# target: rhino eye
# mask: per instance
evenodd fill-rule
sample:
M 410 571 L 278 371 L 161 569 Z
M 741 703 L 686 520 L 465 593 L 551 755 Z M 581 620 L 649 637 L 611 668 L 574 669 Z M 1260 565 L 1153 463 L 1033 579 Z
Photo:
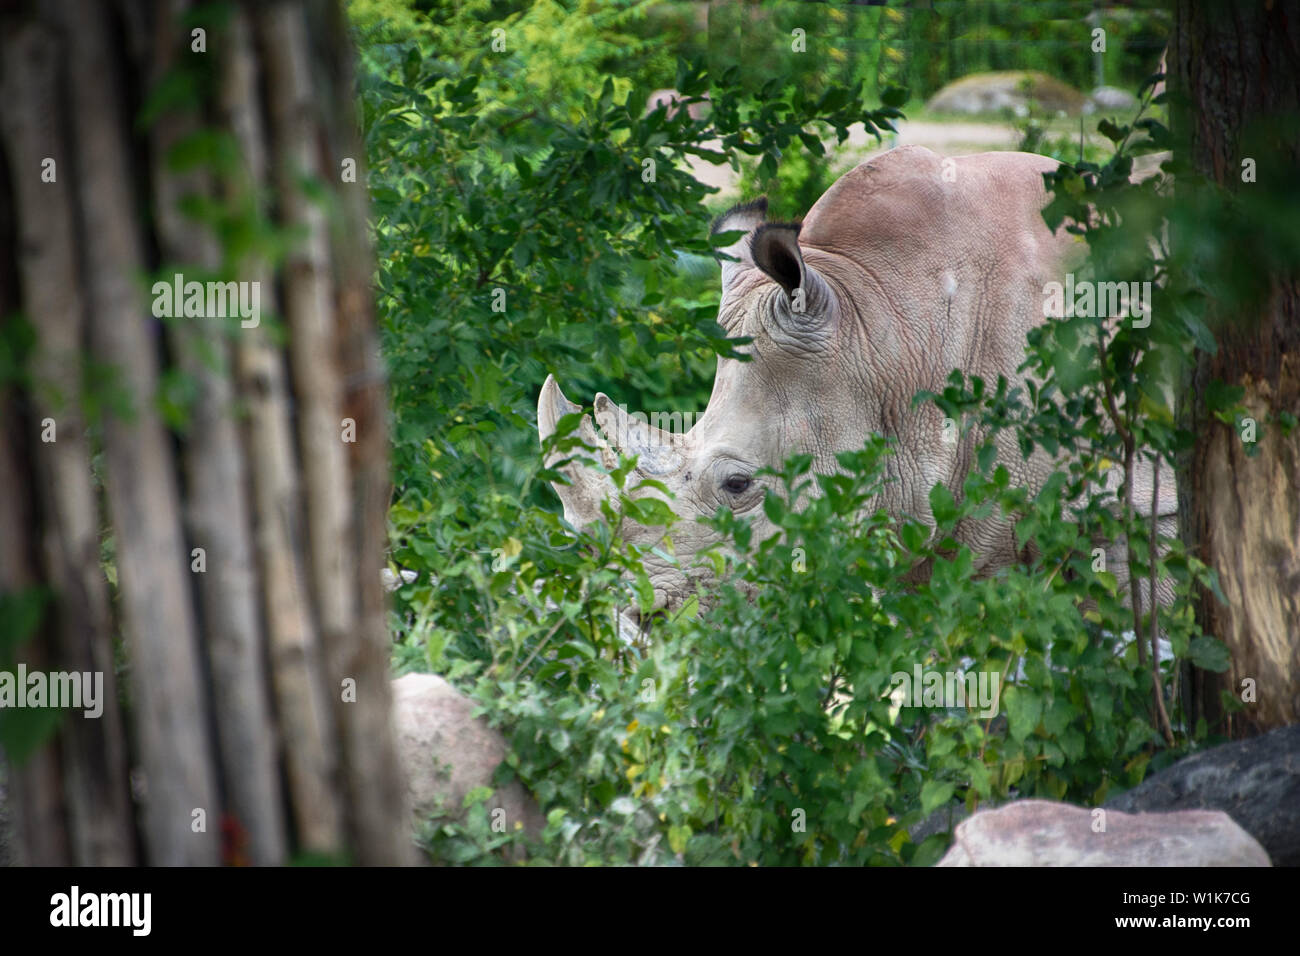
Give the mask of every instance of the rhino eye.
M 740 475 L 733 475 L 724 482 L 724 489 L 730 493 L 735 494 L 741 494 L 749 488 L 752 482 L 750 478 Z

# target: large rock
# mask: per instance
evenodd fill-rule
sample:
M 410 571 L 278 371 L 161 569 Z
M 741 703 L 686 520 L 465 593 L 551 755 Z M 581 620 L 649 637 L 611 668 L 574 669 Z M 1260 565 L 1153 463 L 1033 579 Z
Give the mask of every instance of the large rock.
M 1188 757 L 1153 775 L 1138 786 L 1106 802 L 1107 807 L 1126 812 L 1143 812 L 1199 809 L 1224 811 L 1263 846 L 1276 866 L 1300 866 L 1300 725 L 1282 728 L 1256 738 L 1226 744 Z
M 972 74 L 947 84 L 932 97 L 927 106 L 930 111 L 969 114 L 1000 113 L 1008 110 L 1019 116 L 1028 115 L 1031 99 L 1037 110 L 1054 113 L 1060 110 L 1075 116 L 1084 110 L 1088 98 L 1076 89 L 1046 74 L 1035 71 L 1002 71 Z
M 1115 112 L 1127 114 L 1133 112 L 1138 107 L 1139 101 L 1131 92 L 1117 87 L 1103 86 L 1094 89 L 1089 96 L 1084 108 L 1084 113 L 1102 113 Z
M 1269 857 L 1255 840 L 1223 812 L 1190 810 L 1164 814 L 1129 814 L 1106 809 L 1102 818 L 1097 811 L 1049 801 L 1025 800 L 977 813 L 957 826 L 953 845 L 938 866 L 1150 866 L 1175 867 L 1236 866 L 1270 866 Z
M 408 674 L 394 681 L 394 721 L 400 755 L 407 776 L 409 801 L 419 820 L 441 809 L 463 819 L 465 796 L 476 787 L 491 786 L 492 775 L 507 753 L 506 740 L 483 719 L 472 716 L 476 703 L 440 677 L 427 674 Z M 537 805 L 517 781 L 497 790 L 485 805 L 487 811 L 504 810 L 504 822 L 511 831 L 519 824 L 532 836 L 537 837 L 546 823 Z

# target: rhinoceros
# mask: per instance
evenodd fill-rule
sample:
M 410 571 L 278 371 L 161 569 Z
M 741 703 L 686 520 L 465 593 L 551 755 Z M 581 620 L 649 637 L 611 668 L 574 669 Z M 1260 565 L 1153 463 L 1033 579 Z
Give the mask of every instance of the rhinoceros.
M 941 391 L 953 368 L 994 383 L 1000 375 L 1019 385 L 1027 331 L 1044 320 L 1044 285 L 1058 280 L 1076 242 L 1063 229 L 1053 235 L 1039 215 L 1046 198 L 1042 174 L 1058 165 L 1048 157 L 1016 152 L 992 152 L 945 160 L 925 148 L 903 146 L 864 162 L 836 181 L 799 223 L 767 222 L 765 198 L 736 206 L 716 220 L 714 232 L 744 231 L 724 262 L 718 323 L 732 336 L 751 336 L 748 363 L 720 357 L 708 407 L 685 434 L 654 428 L 601 393 L 594 397 L 594 414 L 603 436 L 584 415 L 578 433 L 612 469 L 620 452 L 638 455 L 638 473 L 671 489 L 670 507 L 682 518 L 671 533 L 679 568 L 655 556 L 646 559 L 658 609 L 678 606 L 693 590 L 691 555 L 717 540 L 710 528 L 692 520 L 724 506 L 752 518 L 757 540 L 773 532 L 761 506 L 768 481 L 755 473 L 796 453 L 809 453 L 819 474 L 837 470 L 836 453 L 859 448 L 873 431 L 897 439 L 880 505 L 891 515 L 932 522 L 928 491 L 939 481 L 959 491 L 976 449 L 973 434 L 945 441 L 943 415 L 932 403 L 912 407 L 917 390 Z M 992 517 L 960 527 L 956 538 L 973 550 L 976 573 L 988 573 L 1019 559 L 1011 523 Z M 572 462 L 563 467 L 571 485 L 555 485 L 568 521 L 577 527 L 599 519 L 599 503 L 614 490 L 607 475 Z M 1017 483 L 1039 486 L 1054 465 L 1041 452 L 1026 461 L 1010 433 L 997 437 L 999 458 Z M 539 395 L 538 428 L 544 442 L 562 416 L 578 410 L 549 375 Z M 1168 531 L 1176 500 L 1171 474 L 1160 485 L 1162 530 Z M 1135 474 L 1135 505 L 1148 509 L 1152 486 L 1150 472 Z

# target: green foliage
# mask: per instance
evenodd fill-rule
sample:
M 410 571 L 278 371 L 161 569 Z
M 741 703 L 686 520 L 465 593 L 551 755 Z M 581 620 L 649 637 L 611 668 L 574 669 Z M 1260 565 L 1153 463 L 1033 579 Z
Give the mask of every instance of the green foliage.
M 19 686 L 18 664 L 30 661 L 23 647 L 33 636 L 42 623 L 51 596 L 46 588 L 30 587 L 0 595 L 0 682 L 7 682 L 7 688 L 0 687 L 0 693 L 16 695 L 13 700 L 5 700 L 0 709 L 0 749 L 15 766 L 23 766 L 28 758 L 51 738 L 64 718 L 64 712 L 58 708 L 18 706 L 18 700 L 25 697 L 27 688 Z
M 678 269 L 680 261 L 711 261 L 704 188 L 680 164 L 686 155 L 735 164 L 743 154 L 771 173 L 782 154 L 814 141 L 812 129 L 830 127 L 842 141 L 855 120 L 889 129 L 897 107 L 863 108 L 858 90 L 833 88 L 811 97 L 773 82 L 754 96 L 740 89 L 735 71 L 713 78 L 698 67 L 680 63 L 674 85 L 692 104 L 711 94 L 707 118 L 660 109 L 643 116 L 632 104 L 645 101 L 612 79 L 524 109 L 514 94 L 548 57 L 564 60 L 566 48 L 534 52 L 527 61 L 509 52 L 522 27 L 506 20 L 506 52 L 493 54 L 490 29 L 461 11 L 445 25 L 428 27 L 434 37 L 478 35 L 484 43 L 465 52 L 463 64 L 425 57 L 417 44 L 400 53 L 386 44 L 366 48 L 362 98 L 379 256 L 378 288 L 394 418 L 395 471 L 408 525 L 427 515 L 473 527 L 478 508 L 500 494 L 511 500 L 535 463 L 534 394 L 549 371 L 586 393 L 618 387 L 630 401 L 675 394 L 687 406 L 704 404 L 713 356 L 734 354 L 716 322 L 717 283 Z M 397 557 L 407 566 L 439 573 L 447 561 L 404 549 Z M 494 540 L 495 527 L 474 528 L 480 545 Z M 583 33 L 582 16 L 572 13 L 572 32 Z
M 1152 0 L 1098 9 L 1093 0 L 982 0 L 904 5 L 814 4 L 793 1 L 716 5 L 709 10 L 708 31 L 685 31 L 678 41 L 685 54 L 707 58 L 715 73 L 734 64 L 754 90 L 773 75 L 789 76 L 809 87 L 863 82 L 873 98 L 889 86 L 907 86 L 926 99 L 948 82 L 972 73 L 1016 69 L 1043 71 L 1079 89 L 1088 90 L 1099 83 L 1132 88 L 1154 68 L 1167 41 L 1170 19 L 1165 4 Z M 1090 32 L 1095 25 L 1105 29 L 1107 46 L 1100 78 Z M 685 19 L 694 3 L 656 3 L 657 23 L 670 18 L 677 9 Z M 793 50 L 794 29 L 804 30 L 805 53 Z
M 1175 427 L 1168 399 L 1192 347 L 1214 345 L 1190 280 L 1146 244 L 1176 214 L 1155 183 L 1127 186 L 1133 151 L 1166 148 L 1164 126 L 1141 116 L 1127 128 L 1102 123 L 1119 148 L 1105 164 L 1092 155 L 1050 178 L 1049 224 L 1069 223 L 1093 252 L 1079 278 L 1121 276 L 1156 282 L 1153 325 L 1144 330 L 1074 316 L 1050 322 L 1028 342 L 1029 392 L 955 375 L 933 402 L 976 434 L 976 468 L 961 488 L 932 490 L 933 526 L 891 520 L 875 506 L 890 448 L 874 436 L 833 475 L 810 476 L 808 458 L 787 461 L 763 509 L 779 533 L 760 542 L 747 522 L 723 510 L 709 520 L 728 545 L 698 558 L 720 582 L 645 633 L 630 635 L 623 611 L 652 609 L 645 550 L 627 540 L 627 524 L 672 525 L 666 507 L 629 486 L 630 460 L 609 472 L 619 493 L 599 526 L 575 530 L 559 516 L 536 445 L 535 394 L 548 371 L 584 396 L 605 389 L 634 407 L 703 407 L 715 354 L 734 354 L 716 323 L 716 270 L 707 236 L 707 191 L 680 166 L 687 154 L 744 168 L 745 182 L 802 213 L 826 186 L 825 138 L 859 119 L 888 132 L 906 94 L 890 85 L 925 72 L 911 41 L 936 31 L 930 11 L 775 5 L 781 43 L 802 17 L 839 24 L 843 38 L 872 32 L 877 44 L 818 70 L 788 54 L 761 79 L 751 54 L 726 63 L 723 43 L 666 77 L 663 46 L 609 40 L 689 18 L 669 6 L 546 4 L 530 9 L 487 3 L 431 6 L 429 17 L 369 21 L 361 89 L 379 261 L 378 286 L 394 419 L 393 562 L 421 575 L 400 589 L 393 617 L 395 668 L 438 671 L 472 693 L 511 745 L 493 783 L 523 782 L 549 821 L 528 859 L 539 863 L 916 864 L 937 860 L 947 836 L 914 843 L 909 834 L 933 810 L 1034 795 L 1093 805 L 1205 739 L 1177 690 L 1184 662 L 1221 670 L 1225 650 L 1193 625 L 1185 590 L 1214 577 L 1176 542 L 1150 540 L 1150 519 L 1128 505 L 1115 465 L 1156 455 L 1165 476 L 1189 437 Z M 434 859 L 470 865 L 516 861 L 527 835 L 491 829 L 482 790 L 424 827 L 420 838 Z M 1097 564 L 1094 548 L 1127 535 L 1135 574 L 1155 574 L 1176 584 L 1181 598 L 1156 621 L 1173 657 L 1150 664 L 1150 619 L 1134 618 L 1117 570 Z M 1003 520 L 1026 551 L 1023 563 L 986 575 L 953 535 L 961 523 Z M 1016 488 L 989 444 L 998 429 L 1014 429 L 1023 451 L 1067 457 L 1042 489 Z M 990 710 L 898 695 L 917 674 L 971 676 L 998 690 Z M 649 90 L 671 85 L 708 112 L 640 112 Z M 584 457 L 568 415 L 549 447 Z M 1222 389 L 1216 411 L 1234 422 L 1240 397 Z M 1152 711 L 1156 693 L 1169 709 L 1169 731 Z M 505 29 L 506 51 L 490 48 L 495 27 Z
M 605 862 L 809 864 L 932 863 L 946 846 L 944 834 L 914 845 L 907 830 L 954 798 L 971 808 L 1024 795 L 1096 804 L 1111 790 L 1138 783 L 1160 742 L 1145 712 L 1150 672 L 1120 635 L 1124 619 L 1113 575 L 1090 570 L 1090 541 L 1079 524 L 1063 520 L 1064 474 L 1033 498 L 1010 484 L 1005 468 L 972 478 L 960 503 L 939 485 L 932 496 L 937 526 L 895 525 L 871 504 L 881 488 L 886 442 L 873 437 L 861 452 L 840 455 L 841 474 L 811 478 L 809 457 L 789 461 L 764 509 L 781 532 L 759 543 L 744 521 L 723 510 L 710 522 L 731 539 L 731 556 L 713 554 L 729 581 L 710 591 L 710 608 L 656 623 L 651 644 L 621 642 L 611 616 L 634 602 L 641 553 L 617 539 L 617 520 L 576 538 L 568 572 L 543 577 L 531 561 L 511 562 L 495 577 L 499 595 L 537 595 L 501 617 L 484 637 L 491 656 L 474 689 L 494 721 L 512 729 L 511 752 L 496 782 L 520 779 L 552 816 L 534 858 L 569 864 Z M 996 509 L 1021 516 L 1016 533 L 1043 546 L 1035 560 L 988 578 L 972 578 L 974 556 L 950 538 L 958 523 Z M 437 857 L 460 862 L 501 862 L 523 835 L 491 833 L 480 813 L 461 824 L 442 822 L 425 837 Z M 889 695 L 919 668 L 925 673 L 984 676 L 990 707 L 900 705 Z M 934 568 L 928 580 L 916 582 L 913 571 L 924 562 Z M 1102 614 L 1080 614 L 1083 600 L 1093 600 Z M 799 511 L 789 506 L 816 489 Z

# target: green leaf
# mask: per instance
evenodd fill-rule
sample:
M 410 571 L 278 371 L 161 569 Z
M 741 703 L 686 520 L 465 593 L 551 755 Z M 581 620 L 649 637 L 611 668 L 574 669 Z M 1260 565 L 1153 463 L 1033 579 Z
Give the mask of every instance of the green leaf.
M 687 844 L 692 834 L 692 830 L 690 826 L 686 825 L 674 825 L 669 827 L 668 836 L 669 845 L 672 851 L 677 854 L 681 854 L 685 853 Z
M 800 131 L 799 137 L 809 151 L 816 156 L 821 156 L 825 154 L 825 148 L 820 138 L 813 134 Z
M 950 490 L 944 484 L 940 483 L 932 487 L 929 498 L 933 515 L 937 523 L 941 525 L 949 524 L 957 518 L 958 510 L 954 498 Z
M 1189 657 L 1195 666 L 1202 669 L 1220 673 L 1228 670 L 1231 662 L 1227 647 L 1223 642 L 1214 637 L 1206 635 L 1201 635 L 1194 638 L 1191 642 L 1189 650 Z
M 1244 387 L 1237 385 L 1228 385 L 1219 379 L 1213 379 L 1205 386 L 1204 395 L 1206 410 L 1212 413 L 1219 412 L 1229 412 L 1238 404 L 1244 395 Z
M 922 785 L 921 796 L 921 812 L 927 815 L 951 800 L 956 790 L 954 783 L 929 780 Z
M 774 494 L 768 493 L 765 497 L 763 503 L 763 509 L 768 518 L 775 524 L 781 526 L 783 523 L 787 513 L 786 503 L 778 496 Z
M 1021 686 L 1013 685 L 1006 688 L 1002 696 L 1004 706 L 1008 719 L 1008 732 L 1013 740 L 1020 742 L 1034 732 L 1040 721 L 1043 710 L 1043 699 L 1039 694 Z
M 1098 125 L 1098 131 L 1109 139 L 1114 143 L 1119 143 L 1130 133 L 1130 127 L 1126 126 L 1119 126 L 1108 119 L 1102 119 Z
M 742 230 L 729 230 L 710 234 L 708 238 L 709 244 L 716 248 L 721 248 L 730 246 L 741 240 L 747 233 Z
M 923 553 L 930 534 L 930 528 L 915 522 L 907 522 L 900 528 L 900 538 L 907 549 L 915 554 Z
M 910 95 L 909 90 L 905 87 L 887 86 L 880 94 L 881 101 L 886 107 L 900 108 L 905 105 Z
M 643 572 L 634 577 L 633 584 L 639 610 L 644 615 L 648 615 L 652 611 L 655 597 L 652 583 Z

